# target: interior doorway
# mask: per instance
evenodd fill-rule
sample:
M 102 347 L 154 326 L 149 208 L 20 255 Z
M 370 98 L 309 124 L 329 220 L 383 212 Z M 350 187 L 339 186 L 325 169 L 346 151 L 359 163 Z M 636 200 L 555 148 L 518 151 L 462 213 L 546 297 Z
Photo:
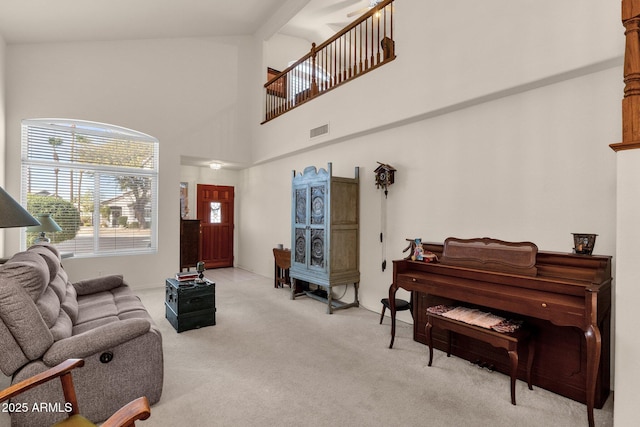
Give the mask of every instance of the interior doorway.
M 197 189 L 197 216 L 201 223 L 201 258 L 207 268 L 232 267 L 233 263 L 234 231 L 234 187 L 198 184 Z

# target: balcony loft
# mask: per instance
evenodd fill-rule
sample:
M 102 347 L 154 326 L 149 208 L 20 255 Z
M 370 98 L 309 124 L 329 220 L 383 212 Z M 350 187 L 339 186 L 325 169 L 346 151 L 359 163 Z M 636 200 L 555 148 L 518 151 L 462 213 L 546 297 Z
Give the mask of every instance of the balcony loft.
M 320 45 L 313 43 L 308 53 L 281 72 L 268 68 L 268 80 L 265 84 L 265 98 L 264 123 L 269 121 L 333 89 L 381 66 L 395 59 L 395 44 L 393 36 L 393 0 L 385 0 L 378 3 L 348 26 Z

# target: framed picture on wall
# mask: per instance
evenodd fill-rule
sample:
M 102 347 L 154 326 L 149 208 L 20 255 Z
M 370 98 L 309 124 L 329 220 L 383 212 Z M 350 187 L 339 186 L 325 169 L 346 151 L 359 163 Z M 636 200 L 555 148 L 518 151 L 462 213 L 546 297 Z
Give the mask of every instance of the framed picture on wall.
M 182 219 L 189 219 L 188 196 L 188 182 L 180 182 L 180 215 Z

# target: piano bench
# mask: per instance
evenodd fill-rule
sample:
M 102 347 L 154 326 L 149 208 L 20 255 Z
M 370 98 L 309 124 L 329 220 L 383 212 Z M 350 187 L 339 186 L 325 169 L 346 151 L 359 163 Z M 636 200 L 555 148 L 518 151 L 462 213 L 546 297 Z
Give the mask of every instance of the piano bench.
M 518 364 L 518 347 L 519 343 L 528 343 L 527 380 L 529 390 L 533 390 L 531 380 L 531 370 L 533 362 L 535 347 L 530 331 L 526 328 L 522 327 L 511 333 L 504 333 L 466 323 L 428 312 L 427 314 L 426 335 L 429 351 L 429 359 L 428 366 L 432 366 L 433 350 L 432 328 L 435 327 L 448 332 L 448 344 L 447 357 L 450 357 L 451 351 L 451 332 L 457 333 L 475 339 L 485 342 L 497 348 L 503 348 L 508 352 L 511 368 L 510 377 L 511 403 L 516 406 L 515 387 Z

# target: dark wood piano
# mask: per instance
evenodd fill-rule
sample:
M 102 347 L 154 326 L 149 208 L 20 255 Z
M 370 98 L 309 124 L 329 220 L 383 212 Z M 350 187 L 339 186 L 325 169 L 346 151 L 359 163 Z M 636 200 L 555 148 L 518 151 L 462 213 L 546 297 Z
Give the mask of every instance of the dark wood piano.
M 589 426 L 594 425 L 593 408 L 602 408 L 609 394 L 610 378 L 611 257 L 547 252 L 540 251 L 530 242 L 515 243 L 486 238 L 478 239 L 463 239 L 449 238 L 442 244 L 422 244 L 425 249 L 436 254 L 440 261 L 430 263 L 406 259 L 394 261 L 393 281 L 389 294 L 392 323 L 390 349 L 393 345 L 395 333 L 395 294 L 398 287 L 414 292 L 414 339 L 425 344 L 426 308 L 430 305 L 459 303 L 488 308 L 493 312 L 521 318 L 535 329 L 536 350 L 532 376 L 533 384 L 586 404 Z M 483 343 L 456 334 L 452 346 L 452 354 L 473 361 L 480 361 L 495 366 L 496 370 L 506 373 L 510 371 L 504 353 Z M 434 334 L 434 347 L 446 350 L 446 336 Z M 525 366 L 519 368 L 518 378 L 525 379 Z M 522 354 L 519 360 L 526 360 L 526 354 Z

